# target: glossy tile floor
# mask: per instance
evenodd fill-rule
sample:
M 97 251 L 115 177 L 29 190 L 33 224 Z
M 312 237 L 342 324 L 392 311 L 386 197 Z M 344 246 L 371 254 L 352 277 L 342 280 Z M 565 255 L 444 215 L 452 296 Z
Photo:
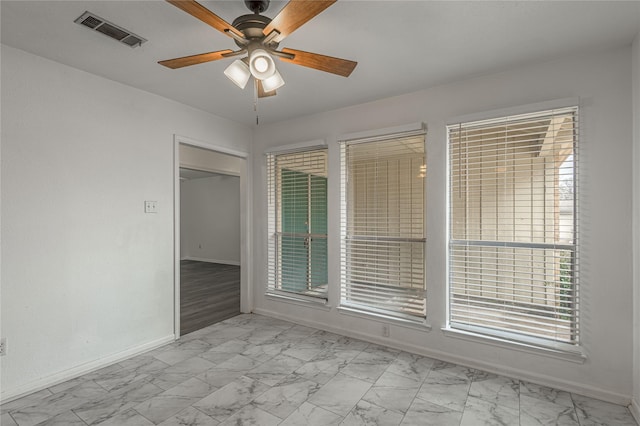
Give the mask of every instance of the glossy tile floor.
M 620 406 L 431 359 L 258 315 L 240 315 L 185 336 L 174 343 L 3 405 L 1 425 L 114 425 L 118 426 L 179 425 L 322 425 L 524 425 L 636 425 L 627 408 Z

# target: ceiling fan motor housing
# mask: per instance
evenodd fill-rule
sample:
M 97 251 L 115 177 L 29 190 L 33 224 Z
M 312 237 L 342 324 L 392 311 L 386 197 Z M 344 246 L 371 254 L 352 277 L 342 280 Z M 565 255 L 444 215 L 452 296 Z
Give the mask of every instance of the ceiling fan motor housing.
M 233 21 L 232 26 L 242 32 L 247 40 L 259 40 L 264 38 L 263 29 L 271 22 L 271 18 L 257 14 L 248 14 L 240 16 Z M 236 44 L 240 47 L 245 47 L 236 39 Z

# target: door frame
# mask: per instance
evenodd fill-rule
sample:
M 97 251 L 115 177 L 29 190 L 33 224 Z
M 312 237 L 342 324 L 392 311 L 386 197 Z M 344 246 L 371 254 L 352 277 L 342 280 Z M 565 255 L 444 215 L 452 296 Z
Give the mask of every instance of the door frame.
M 174 134 L 174 156 L 173 160 L 174 174 L 174 339 L 180 339 L 180 171 L 180 145 L 185 145 L 207 150 L 212 152 L 239 157 L 242 161 L 240 176 L 240 302 L 240 312 L 249 314 L 253 309 L 253 295 L 251 282 L 252 272 L 249 267 L 251 263 L 251 210 L 251 199 L 249 187 L 251 176 L 251 169 L 249 165 L 249 153 L 210 143 L 203 142 L 179 135 Z

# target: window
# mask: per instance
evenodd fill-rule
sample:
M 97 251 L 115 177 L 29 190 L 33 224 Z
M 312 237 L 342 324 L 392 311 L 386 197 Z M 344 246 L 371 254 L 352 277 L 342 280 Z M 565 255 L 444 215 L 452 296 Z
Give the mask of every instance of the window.
M 382 140 L 341 142 L 342 177 L 342 280 L 341 305 L 359 310 L 414 319 L 425 317 L 425 234 L 424 219 L 426 163 L 424 146 L 425 142 L 424 134 Z
M 268 263 L 268 292 L 284 292 L 291 294 L 326 299 L 327 286 L 327 149 L 309 151 L 268 155 L 268 226 L 269 232 Z
M 576 344 L 579 338 L 577 258 L 576 246 L 577 224 L 576 182 L 577 170 L 576 155 L 578 124 L 577 107 L 489 120 L 448 125 L 449 163 L 449 327 L 518 340 Z

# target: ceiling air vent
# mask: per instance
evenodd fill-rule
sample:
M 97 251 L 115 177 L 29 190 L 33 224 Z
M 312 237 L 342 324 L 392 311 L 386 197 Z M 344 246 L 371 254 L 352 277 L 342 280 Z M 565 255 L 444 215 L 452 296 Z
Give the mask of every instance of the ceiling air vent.
M 107 21 L 90 12 L 87 11 L 74 21 L 79 24 L 99 32 L 108 36 L 131 47 L 137 47 L 148 40 L 134 34 L 133 33 Z

